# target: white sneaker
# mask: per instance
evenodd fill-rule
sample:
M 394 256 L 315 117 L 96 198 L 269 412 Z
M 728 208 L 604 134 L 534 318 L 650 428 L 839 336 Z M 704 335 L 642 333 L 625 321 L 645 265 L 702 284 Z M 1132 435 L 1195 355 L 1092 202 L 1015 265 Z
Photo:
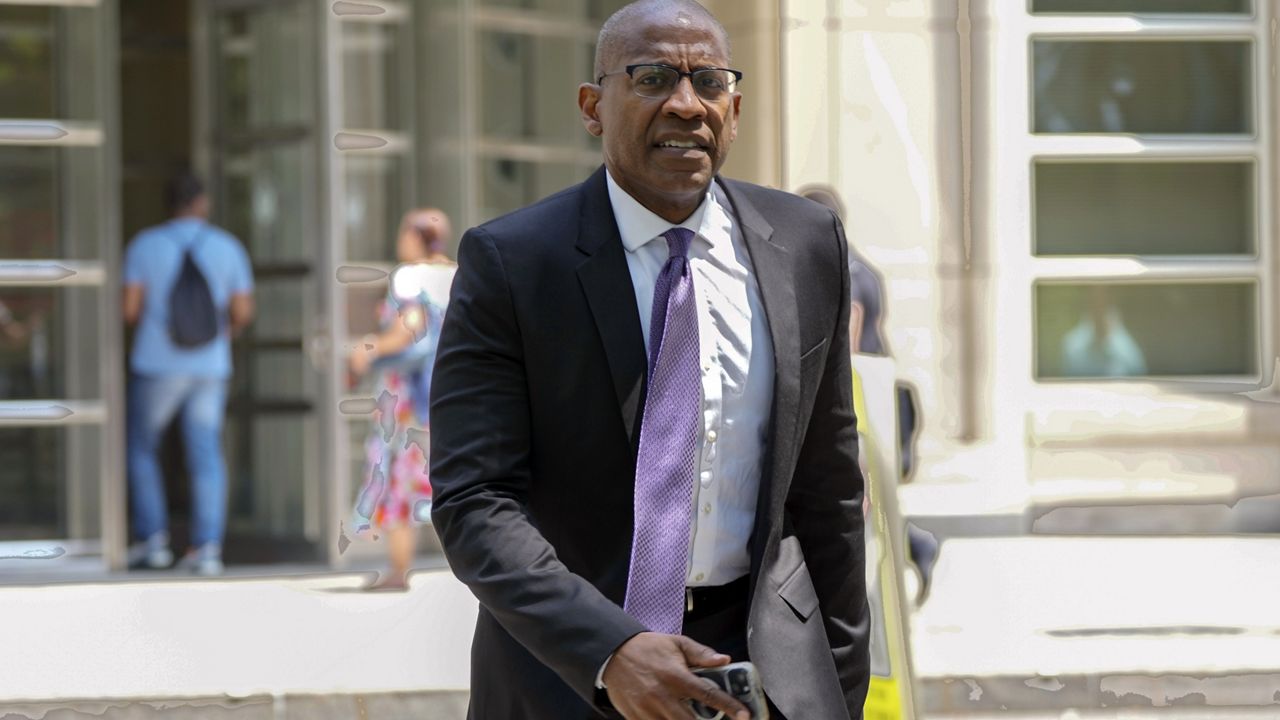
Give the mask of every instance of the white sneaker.
M 221 558 L 221 546 L 215 543 L 209 543 L 188 552 L 178 563 L 177 568 L 203 576 L 217 576 L 223 574 L 224 568 Z
M 173 554 L 169 546 L 169 537 L 167 532 L 161 531 L 152 535 L 144 541 L 132 544 L 129 549 L 127 558 L 129 568 L 166 569 L 173 563 Z

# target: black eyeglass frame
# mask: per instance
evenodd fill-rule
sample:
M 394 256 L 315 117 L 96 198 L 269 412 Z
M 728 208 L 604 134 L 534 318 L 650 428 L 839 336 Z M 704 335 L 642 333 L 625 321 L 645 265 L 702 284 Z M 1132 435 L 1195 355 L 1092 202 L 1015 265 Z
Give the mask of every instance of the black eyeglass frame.
M 624 70 L 601 74 L 597 79 L 596 84 L 601 84 L 604 78 L 625 73 L 634 81 L 634 72 L 638 69 L 644 67 L 653 67 L 667 69 L 677 74 L 676 81 L 672 88 L 672 93 L 683 78 L 688 77 L 692 85 L 696 74 L 708 71 L 718 71 L 730 73 L 734 78 L 734 86 L 732 90 L 726 90 L 727 93 L 736 92 L 737 84 L 743 80 L 743 72 L 734 69 L 717 67 L 700 68 L 687 72 L 675 67 L 661 63 L 638 63 L 625 66 Z M 651 99 L 658 99 L 653 96 L 640 95 L 633 84 L 632 91 L 641 97 Z M 695 95 L 698 89 L 694 84 Z

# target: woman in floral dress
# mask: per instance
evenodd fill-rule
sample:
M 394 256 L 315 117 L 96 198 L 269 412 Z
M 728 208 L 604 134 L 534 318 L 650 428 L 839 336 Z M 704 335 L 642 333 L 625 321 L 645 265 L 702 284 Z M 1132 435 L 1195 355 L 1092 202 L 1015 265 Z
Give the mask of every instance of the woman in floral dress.
M 379 334 L 365 336 L 350 355 L 351 370 L 358 376 L 371 371 L 377 373 L 376 408 L 366 448 L 366 475 L 355 509 L 356 534 L 386 533 L 391 570 L 374 585 L 379 588 L 404 589 L 416 545 L 416 525 L 430 522 L 431 490 L 428 475 L 429 422 L 428 405 L 431 372 L 450 286 L 457 265 L 442 251 L 450 235 L 448 219 L 440 210 L 426 209 L 407 212 L 401 224 L 397 242 L 398 267 L 391 277 L 387 299 L 379 307 Z

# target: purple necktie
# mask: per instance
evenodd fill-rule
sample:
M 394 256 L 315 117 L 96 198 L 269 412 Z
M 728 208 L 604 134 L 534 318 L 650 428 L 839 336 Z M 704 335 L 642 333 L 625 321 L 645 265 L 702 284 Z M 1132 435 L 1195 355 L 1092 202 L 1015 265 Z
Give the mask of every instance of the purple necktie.
M 654 632 L 681 634 L 683 621 L 685 582 L 690 531 L 700 409 L 699 338 L 692 277 L 687 256 L 694 232 L 683 228 L 673 228 L 662 235 L 668 241 L 669 255 L 656 280 L 650 323 L 649 379 L 640 434 L 634 493 L 634 532 L 624 610 Z

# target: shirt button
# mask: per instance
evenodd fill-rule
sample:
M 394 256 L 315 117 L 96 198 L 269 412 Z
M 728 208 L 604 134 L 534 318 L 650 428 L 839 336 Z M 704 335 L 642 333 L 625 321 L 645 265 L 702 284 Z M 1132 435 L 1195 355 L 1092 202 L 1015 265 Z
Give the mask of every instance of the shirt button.
M 694 580 L 697 582 L 702 582 L 704 579 L 704 574 L 702 573 L 698 573 L 694 576 Z
M 712 473 L 709 471 L 703 471 L 701 474 L 701 485 L 705 488 L 710 486 L 712 479 Z
M 707 433 L 707 441 L 711 443 L 716 442 L 718 436 L 715 430 L 709 430 Z
M 712 507 L 710 503 L 707 503 L 703 505 L 702 511 L 704 515 L 708 515 L 712 512 Z

